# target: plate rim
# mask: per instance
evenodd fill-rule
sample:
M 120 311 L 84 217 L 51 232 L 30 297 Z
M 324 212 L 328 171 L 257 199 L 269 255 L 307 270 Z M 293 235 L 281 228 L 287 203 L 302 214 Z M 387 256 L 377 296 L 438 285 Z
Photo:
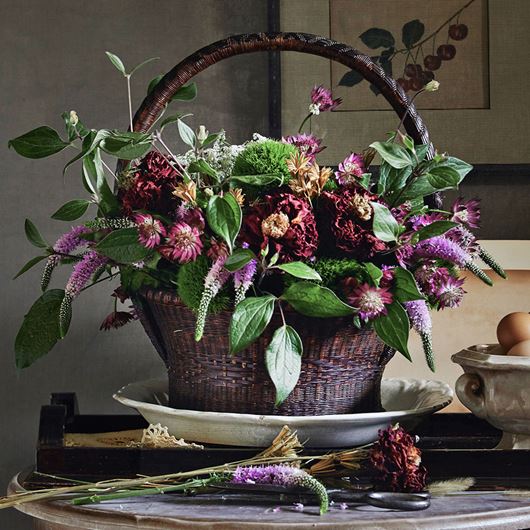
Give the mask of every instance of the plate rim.
M 400 418 L 408 416 L 419 416 L 436 412 L 450 405 L 454 398 L 454 392 L 450 385 L 442 381 L 426 379 L 408 378 L 391 378 L 383 379 L 381 383 L 393 381 L 404 383 L 418 382 L 435 384 L 444 395 L 444 400 L 437 404 L 418 408 L 393 411 L 371 412 L 331 415 L 305 416 L 263 415 L 245 413 L 202 411 L 187 409 L 177 409 L 164 405 L 139 401 L 124 395 L 125 391 L 134 385 L 142 385 L 168 382 L 162 377 L 158 377 L 126 384 L 113 394 L 113 399 L 130 408 L 148 410 L 159 413 L 164 412 L 174 417 L 201 419 L 207 419 L 211 421 L 219 421 L 236 418 L 241 422 L 248 421 L 271 424 L 286 424 L 295 425 L 300 423 L 317 422 L 329 423 L 339 421 L 353 423 L 358 421 L 377 420 L 382 420 L 386 418 Z

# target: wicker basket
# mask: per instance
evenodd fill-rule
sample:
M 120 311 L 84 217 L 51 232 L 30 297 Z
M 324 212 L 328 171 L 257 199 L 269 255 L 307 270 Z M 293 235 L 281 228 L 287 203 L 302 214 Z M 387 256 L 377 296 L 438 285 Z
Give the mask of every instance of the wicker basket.
M 301 376 L 296 388 L 280 408 L 274 409 L 274 388 L 266 372 L 263 354 L 272 332 L 268 330 L 256 343 L 235 356 L 228 355 L 228 328 L 231 312 L 223 312 L 209 317 L 203 340 L 198 344 L 194 340 L 195 315 L 179 302 L 175 294 L 167 291 L 147 289 L 138 294 L 135 303 L 140 319 L 157 350 L 167 364 L 169 379 L 169 402 L 172 407 L 200 410 L 265 414 L 314 415 L 375 411 L 380 409 L 380 383 L 383 370 L 393 352 L 384 346 L 373 331 L 357 330 L 349 319 L 311 319 L 290 311 L 289 322 L 300 333 L 304 346 Z M 134 131 L 148 131 L 177 90 L 199 72 L 225 58 L 254 51 L 289 50 L 318 55 L 341 63 L 357 71 L 376 86 L 404 122 L 406 130 L 416 143 L 430 144 L 427 131 L 419 115 L 400 86 L 368 57 L 347 45 L 340 44 L 323 37 L 297 33 L 261 33 L 234 36 L 210 45 L 189 56 L 166 74 L 142 103 L 134 118 Z M 273 321 L 268 329 L 273 330 L 281 324 Z M 432 145 L 427 157 L 432 156 Z

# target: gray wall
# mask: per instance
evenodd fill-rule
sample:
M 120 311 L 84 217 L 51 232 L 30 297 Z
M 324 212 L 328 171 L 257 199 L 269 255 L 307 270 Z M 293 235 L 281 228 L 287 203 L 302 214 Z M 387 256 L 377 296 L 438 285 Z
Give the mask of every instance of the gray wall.
M 99 323 L 112 307 L 107 288 L 92 290 L 76 302 L 73 324 L 68 337 L 46 358 L 19 374 L 14 368 L 13 343 L 21 319 L 39 293 L 39 267 L 16 281 L 11 280 L 20 266 L 33 256 L 36 249 L 24 241 L 23 219 L 30 216 L 50 242 L 69 226 L 48 217 L 59 205 L 83 193 L 78 168 L 71 171 L 63 181 L 61 169 L 72 153 L 61 153 L 52 158 L 39 161 L 23 159 L 7 148 L 7 140 L 40 124 L 61 128 L 61 111 L 74 109 L 91 128 L 125 127 L 127 122 L 127 103 L 124 81 L 106 58 L 103 51 L 112 50 L 130 66 L 155 55 L 162 59 L 148 66 L 133 81 L 135 106 L 141 101 L 148 81 L 200 47 L 231 34 L 266 30 L 266 0 L 111 0 L 1 0 L 1 58 L 0 154 L 2 233 L 0 254 L 2 346 L 0 365 L 1 448 L 0 467 L 0 489 L 4 488 L 15 473 L 33 461 L 40 405 L 47 402 L 50 391 L 76 391 L 83 413 L 125 412 L 111 397 L 113 392 L 128 382 L 162 374 L 164 368 L 138 323 L 114 332 L 98 332 Z M 199 98 L 188 107 L 195 114 L 194 125 L 205 123 L 212 132 L 223 126 L 234 141 L 241 141 L 254 131 L 266 132 L 267 102 L 267 59 L 265 54 L 231 58 L 198 76 Z M 5 530 L 30 529 L 30 521 L 13 510 L 0 512 L 0 529 Z M 55 277 L 56 285 L 63 286 L 64 277 Z

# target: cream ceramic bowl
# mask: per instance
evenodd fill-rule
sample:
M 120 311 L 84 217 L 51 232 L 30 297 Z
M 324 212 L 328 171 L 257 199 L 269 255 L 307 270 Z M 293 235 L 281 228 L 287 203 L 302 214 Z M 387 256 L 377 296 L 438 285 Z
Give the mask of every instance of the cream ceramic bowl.
M 457 395 L 461 402 L 478 417 L 486 420 L 495 427 L 503 431 L 503 436 L 496 449 L 530 449 L 530 358 L 526 357 L 499 355 L 499 345 L 495 344 L 474 345 L 452 356 L 452 361 L 462 366 L 464 373 L 457 381 L 455 387 Z
M 130 384 L 115 393 L 114 398 L 126 406 L 134 408 L 151 424 L 159 423 L 167 427 L 170 434 L 188 441 L 238 446 L 267 447 L 285 424 L 296 430 L 300 440 L 304 441 L 306 447 L 351 447 L 373 442 L 377 438 L 378 430 L 399 422 L 403 427 L 412 428 L 424 418 L 452 403 L 453 390 L 446 384 L 436 381 L 405 379 L 388 379 L 382 381 L 382 402 L 385 412 L 316 416 L 282 416 L 243 414 L 174 409 L 167 406 L 167 379 L 153 379 L 147 381 Z

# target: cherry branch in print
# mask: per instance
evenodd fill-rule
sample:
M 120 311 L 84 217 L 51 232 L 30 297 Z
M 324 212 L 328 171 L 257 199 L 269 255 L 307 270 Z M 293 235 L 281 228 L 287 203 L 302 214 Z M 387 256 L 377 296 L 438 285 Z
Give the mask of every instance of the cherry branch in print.
M 469 0 L 432 32 L 425 36 L 425 24 L 418 19 L 411 20 L 403 25 L 401 33 L 401 45 L 396 43 L 396 38 L 388 29 L 373 27 L 362 33 L 359 37 L 366 46 L 373 50 L 378 50 L 379 55 L 371 56 L 372 60 L 380 65 L 388 76 L 397 77 L 397 81 L 406 92 L 415 92 L 421 90 L 426 84 L 435 79 L 437 70 L 443 67 L 445 62 L 453 60 L 458 52 L 455 44 L 465 39 L 469 33 L 468 25 L 460 22 L 460 15 L 476 0 Z M 361 83 L 365 78 L 354 69 L 344 74 L 339 83 L 340 86 L 352 87 Z M 396 69 L 396 58 L 405 56 L 402 72 Z M 379 95 L 379 89 L 371 83 L 370 88 L 375 95 Z

